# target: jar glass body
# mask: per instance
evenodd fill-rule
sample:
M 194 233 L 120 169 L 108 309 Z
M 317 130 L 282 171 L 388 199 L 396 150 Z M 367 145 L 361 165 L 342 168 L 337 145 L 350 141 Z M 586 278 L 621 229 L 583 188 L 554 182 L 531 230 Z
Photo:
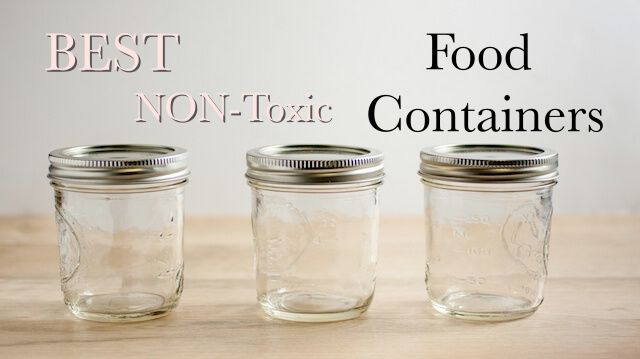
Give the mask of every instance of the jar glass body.
M 520 318 L 533 313 L 543 301 L 543 289 L 547 273 L 548 248 L 552 210 L 552 185 L 540 186 L 529 184 L 500 184 L 488 185 L 472 184 L 436 187 L 425 183 L 426 247 L 426 285 L 429 298 L 435 309 L 444 314 L 467 319 L 492 320 L 506 320 Z
M 108 189 L 77 191 L 55 186 L 55 203 L 60 255 L 61 287 L 66 305 L 78 318 L 101 321 L 130 321 L 151 319 L 165 315 L 177 305 L 183 286 L 183 184 L 158 190 L 134 192 L 117 192 L 117 186 Z
M 252 224 L 253 229 L 258 300 L 264 311 L 272 317 L 288 320 L 313 322 L 342 320 L 357 317 L 368 308 L 374 293 L 379 218 L 378 189 L 372 188 L 343 192 L 290 192 L 253 188 Z

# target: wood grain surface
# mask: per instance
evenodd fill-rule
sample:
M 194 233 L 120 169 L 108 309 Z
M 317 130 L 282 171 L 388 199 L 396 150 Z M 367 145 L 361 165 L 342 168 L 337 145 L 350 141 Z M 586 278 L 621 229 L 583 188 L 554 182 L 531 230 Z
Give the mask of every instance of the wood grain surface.
M 57 240 L 53 220 L 49 218 L 0 218 L 0 358 L 23 357 L 132 357 L 299 358 L 303 357 L 350 358 L 526 358 L 640 357 L 640 215 L 619 216 L 556 216 L 552 231 L 549 274 L 543 306 L 533 316 L 520 320 L 498 323 L 475 323 L 446 318 L 434 311 L 427 302 L 423 279 L 424 259 L 423 223 L 420 217 L 384 218 L 381 225 L 380 254 L 376 295 L 370 310 L 359 319 L 325 324 L 300 324 L 267 319 L 256 304 L 253 274 L 253 252 L 249 218 L 189 218 L 186 224 L 185 251 L 185 289 L 179 307 L 169 316 L 156 320 L 127 324 L 96 323 L 77 319 L 65 308 L 59 286 Z

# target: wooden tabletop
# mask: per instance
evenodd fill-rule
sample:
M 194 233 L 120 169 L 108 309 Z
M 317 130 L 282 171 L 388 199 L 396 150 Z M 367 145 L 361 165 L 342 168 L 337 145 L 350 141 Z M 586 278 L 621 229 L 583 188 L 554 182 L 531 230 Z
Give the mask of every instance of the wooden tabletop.
M 640 215 L 620 216 L 556 216 L 552 231 L 549 274 L 543 306 L 532 316 L 521 320 L 497 323 L 476 323 L 446 318 L 434 311 L 427 302 L 423 279 L 424 259 L 423 223 L 420 217 L 384 218 L 381 225 L 380 254 L 376 295 L 370 310 L 359 319 L 325 324 L 293 323 L 264 318 L 256 303 L 253 274 L 253 255 L 249 218 L 190 218 L 186 224 L 185 251 L 185 289 L 179 306 L 171 315 L 157 320 L 126 324 L 97 323 L 76 319 L 63 304 L 58 277 L 58 249 L 53 220 L 49 218 L 0 218 L 0 358 L 33 356 L 42 357 L 119 357 L 123 356 L 174 357 L 286 357 L 475 358 L 618 357 L 640 358 Z

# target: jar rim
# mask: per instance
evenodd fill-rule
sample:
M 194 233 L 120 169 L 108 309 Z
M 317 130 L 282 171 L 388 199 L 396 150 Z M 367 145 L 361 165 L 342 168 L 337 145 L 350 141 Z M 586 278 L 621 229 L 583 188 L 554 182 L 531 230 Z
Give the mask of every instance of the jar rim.
M 340 145 L 312 144 L 296 144 L 292 145 L 273 145 L 255 148 L 246 153 L 247 170 L 245 175 L 249 184 L 255 187 L 268 187 L 282 189 L 288 187 L 319 186 L 342 187 L 365 187 L 381 184 L 384 176 L 383 154 L 378 150 L 370 148 Z
M 443 181 L 457 182 L 500 183 L 525 183 L 556 182 L 559 176 L 558 167 L 558 153 L 553 150 L 541 147 L 497 144 L 453 144 L 426 148 L 421 151 L 421 165 L 418 173 L 423 181 L 429 183 L 435 183 Z
M 112 145 L 99 145 L 77 146 L 62 148 L 52 151 L 49 155 L 50 166 L 48 176 L 53 186 L 73 187 L 78 188 L 85 186 L 148 186 L 152 187 L 169 186 L 187 181 L 189 173 L 187 166 L 187 152 L 184 148 L 160 145 L 132 144 L 116 144 Z

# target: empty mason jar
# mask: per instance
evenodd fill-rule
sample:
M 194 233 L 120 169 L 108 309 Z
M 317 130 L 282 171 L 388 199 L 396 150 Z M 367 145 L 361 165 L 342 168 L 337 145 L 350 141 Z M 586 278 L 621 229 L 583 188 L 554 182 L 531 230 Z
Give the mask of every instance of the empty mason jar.
M 507 320 L 531 315 L 543 301 L 543 288 L 547 274 L 548 245 L 552 212 L 552 187 L 557 183 L 557 153 L 543 148 L 501 145 L 446 145 L 422 150 L 421 155 L 421 168 L 419 173 L 425 186 L 425 204 L 427 244 L 426 288 L 433 307 L 441 313 L 460 318 L 484 320 Z
M 176 306 L 182 291 L 183 275 L 183 190 L 187 180 L 186 152 L 179 148 L 145 145 L 106 145 L 73 147 L 56 150 L 50 153 L 49 177 L 55 193 L 55 212 L 59 240 L 61 287 L 67 307 L 79 318 L 100 321 L 130 321 L 151 319 L 165 315 Z
M 342 146 L 314 145 L 267 146 L 247 152 L 247 179 L 253 190 L 252 222 L 254 239 L 258 300 L 263 310 L 272 317 L 296 321 L 318 322 L 351 319 L 366 311 L 374 295 L 379 216 L 378 203 L 378 190 L 384 176 L 382 154 L 372 149 Z

